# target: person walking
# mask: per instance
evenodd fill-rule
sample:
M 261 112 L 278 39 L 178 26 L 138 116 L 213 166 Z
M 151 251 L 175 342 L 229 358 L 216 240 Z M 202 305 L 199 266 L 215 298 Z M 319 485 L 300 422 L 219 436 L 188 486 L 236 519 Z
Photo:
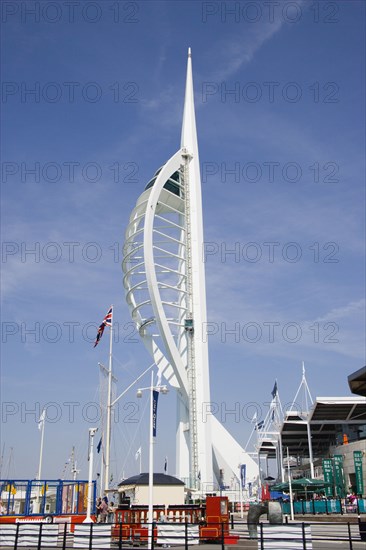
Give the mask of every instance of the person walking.
M 107 497 L 103 497 L 100 507 L 100 523 L 105 523 L 107 518 L 108 512 L 108 510 Z

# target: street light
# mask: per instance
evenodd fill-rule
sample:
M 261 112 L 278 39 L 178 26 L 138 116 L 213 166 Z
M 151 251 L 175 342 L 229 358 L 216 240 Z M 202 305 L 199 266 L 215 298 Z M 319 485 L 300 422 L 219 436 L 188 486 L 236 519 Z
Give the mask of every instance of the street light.
M 93 485 L 92 481 L 93 469 L 93 455 L 94 441 L 94 437 L 98 429 L 99 428 L 89 428 L 89 463 L 88 486 L 87 510 L 86 517 L 82 523 L 93 523 L 93 519 L 91 517 L 91 510 L 93 499 Z
M 152 370 L 151 375 L 151 383 L 150 387 L 142 388 L 138 389 L 136 395 L 140 399 L 144 390 L 150 390 L 150 415 L 149 438 L 149 492 L 148 515 L 148 549 L 150 550 L 153 546 L 153 485 L 153 456 L 154 434 L 154 424 L 156 427 L 156 409 L 155 412 L 155 423 L 154 420 L 154 391 L 158 391 L 164 395 L 168 393 L 168 388 L 159 384 L 155 387 L 153 383 L 154 374 Z

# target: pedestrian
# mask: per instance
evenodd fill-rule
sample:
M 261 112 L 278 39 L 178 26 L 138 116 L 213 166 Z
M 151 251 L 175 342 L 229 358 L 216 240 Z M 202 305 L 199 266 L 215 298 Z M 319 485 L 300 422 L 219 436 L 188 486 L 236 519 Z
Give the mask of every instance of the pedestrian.
M 96 507 L 96 522 L 99 523 L 100 521 L 101 504 L 102 500 L 100 496 L 97 500 Z
M 100 523 L 105 523 L 107 518 L 108 512 L 108 505 L 107 503 L 108 501 L 107 497 L 103 497 L 100 507 Z
M 108 507 L 108 523 L 114 523 L 114 515 L 115 511 L 114 502 L 110 502 L 109 506 Z

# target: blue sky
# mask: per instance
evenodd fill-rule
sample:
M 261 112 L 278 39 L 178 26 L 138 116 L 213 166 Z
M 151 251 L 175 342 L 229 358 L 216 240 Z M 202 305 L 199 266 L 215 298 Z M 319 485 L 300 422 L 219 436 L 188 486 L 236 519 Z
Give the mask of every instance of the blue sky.
M 312 396 L 348 396 L 347 375 L 365 364 L 365 281 L 364 260 L 365 201 L 364 190 L 365 158 L 364 96 L 365 92 L 365 4 L 360 1 L 266 3 L 262 2 L 81 2 L 72 8 L 45 0 L 33 16 L 34 2 L 3 2 L 2 99 L 2 391 L 1 450 L 5 445 L 3 474 L 24 478 L 36 476 L 40 438 L 35 419 L 43 405 L 49 404 L 43 473 L 48 478 L 59 478 L 74 444 L 82 477 L 87 477 L 86 454 L 88 428 L 98 423 L 99 383 L 98 361 L 107 363 L 108 337 L 93 350 L 96 328 L 113 302 L 119 329 L 113 351 L 119 393 L 151 363 L 146 351 L 133 332 L 121 282 L 121 248 L 130 212 L 152 173 L 179 148 L 187 49 L 192 48 L 203 196 L 211 384 L 211 396 L 225 425 L 244 446 L 251 429 L 249 419 L 256 406 L 263 416 L 276 378 L 283 405 L 291 401 L 301 380 L 301 364 L 304 360 Z M 119 404 L 112 454 L 113 479 L 136 473 L 135 451 L 143 446 L 143 468 L 147 469 L 146 398 L 137 402 L 134 389 Z M 162 471 L 167 453 L 170 473 L 174 473 L 174 422 L 175 398 L 173 390 L 161 402 L 155 468 Z

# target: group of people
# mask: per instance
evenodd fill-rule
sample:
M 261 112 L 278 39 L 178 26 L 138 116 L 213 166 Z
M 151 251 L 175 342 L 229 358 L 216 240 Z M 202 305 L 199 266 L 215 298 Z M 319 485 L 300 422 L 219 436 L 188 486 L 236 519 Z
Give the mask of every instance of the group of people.
M 347 494 L 346 500 L 346 504 L 347 510 L 353 512 L 357 511 L 357 502 L 358 500 L 356 494 L 353 492 L 351 492 Z
M 97 523 L 114 523 L 114 515 L 115 511 L 114 502 L 108 503 L 108 499 L 105 495 L 103 498 L 99 497 L 97 501 L 96 508 L 96 515 Z

